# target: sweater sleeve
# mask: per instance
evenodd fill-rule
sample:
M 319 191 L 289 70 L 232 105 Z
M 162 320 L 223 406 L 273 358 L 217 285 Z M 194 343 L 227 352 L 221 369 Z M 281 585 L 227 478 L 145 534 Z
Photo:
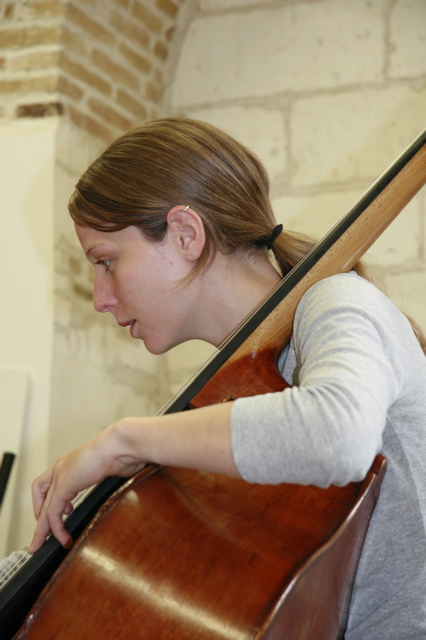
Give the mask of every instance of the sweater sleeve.
M 296 311 L 290 350 L 294 350 L 296 364 L 293 374 L 293 386 L 281 392 L 239 399 L 234 404 L 231 420 L 232 447 L 235 463 L 242 477 L 251 482 L 313 484 L 323 487 L 333 484 L 342 485 L 364 478 L 381 446 L 387 411 L 398 395 L 401 387 L 396 335 L 400 325 L 407 331 L 405 318 L 382 293 L 370 283 L 353 274 L 340 274 L 317 283 L 303 296 Z

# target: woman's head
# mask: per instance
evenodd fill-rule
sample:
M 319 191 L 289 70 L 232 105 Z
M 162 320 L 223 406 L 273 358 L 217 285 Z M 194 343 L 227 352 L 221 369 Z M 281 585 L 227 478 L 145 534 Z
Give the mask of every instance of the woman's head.
M 227 254 L 241 248 L 254 248 L 262 237 L 268 236 L 276 224 L 269 199 L 269 184 L 265 170 L 259 160 L 246 148 L 218 129 L 205 123 L 184 118 L 166 118 L 146 123 L 131 130 L 120 137 L 90 166 L 78 183 L 69 204 L 71 216 L 77 224 L 105 231 L 119 230 L 132 225 L 138 227 L 150 240 L 159 241 L 164 238 L 167 228 L 167 213 L 175 205 L 188 205 L 198 213 L 204 224 L 206 236 L 205 250 L 198 263 L 198 269 L 206 265 L 217 249 Z

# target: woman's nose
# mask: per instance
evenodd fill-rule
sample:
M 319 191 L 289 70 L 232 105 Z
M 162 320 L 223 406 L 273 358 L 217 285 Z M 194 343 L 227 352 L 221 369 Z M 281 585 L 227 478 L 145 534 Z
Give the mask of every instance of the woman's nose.
M 116 299 L 111 289 L 107 284 L 104 279 L 99 278 L 95 277 L 94 285 L 93 290 L 93 295 L 94 307 L 96 311 L 102 313 L 112 311 L 116 303 Z

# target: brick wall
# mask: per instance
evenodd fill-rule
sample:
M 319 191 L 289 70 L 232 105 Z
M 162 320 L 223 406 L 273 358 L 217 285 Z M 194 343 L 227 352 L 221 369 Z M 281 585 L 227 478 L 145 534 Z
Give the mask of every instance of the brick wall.
M 58 95 L 59 63 L 61 44 L 61 25 L 64 19 L 66 4 L 58 0 L 53 0 L 42 2 L 25 2 L 20 0 L 3 3 L 0 7 L 0 116 L 2 120 L 25 117 L 38 117 L 62 113 L 62 108 Z
M 16 0 L 0 5 L 0 119 L 32 118 L 66 114 L 77 127 L 107 142 L 134 123 L 158 115 L 163 93 L 164 67 L 169 54 L 177 16 L 182 0 Z

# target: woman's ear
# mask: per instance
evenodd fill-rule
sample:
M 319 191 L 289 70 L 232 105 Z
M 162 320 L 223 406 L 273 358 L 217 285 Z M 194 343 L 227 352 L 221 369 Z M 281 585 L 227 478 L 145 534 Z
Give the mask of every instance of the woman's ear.
M 205 232 L 204 225 L 199 215 L 188 206 L 175 206 L 167 213 L 168 232 L 170 239 L 175 243 L 175 247 L 181 254 L 186 259 L 193 262 L 199 259 L 203 250 L 205 243 Z

